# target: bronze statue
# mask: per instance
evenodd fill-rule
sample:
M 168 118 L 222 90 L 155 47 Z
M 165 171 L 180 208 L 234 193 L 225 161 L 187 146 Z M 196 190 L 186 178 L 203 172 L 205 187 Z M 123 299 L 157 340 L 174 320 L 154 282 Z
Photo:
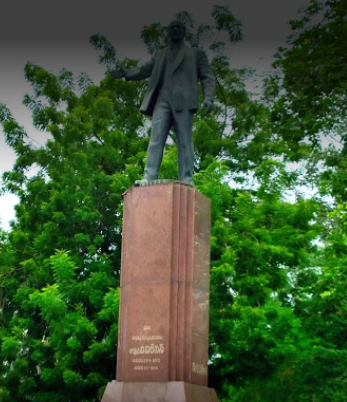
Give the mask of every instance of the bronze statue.
M 166 48 L 157 52 L 150 61 L 139 67 L 127 70 L 121 67 L 117 70 L 110 71 L 114 79 L 123 77 L 127 80 L 140 80 L 150 77 L 149 83 L 140 111 L 148 116 L 152 116 L 152 130 L 148 148 L 147 161 L 144 173 L 144 184 L 148 181 L 157 180 L 160 165 L 162 160 L 165 143 L 171 127 L 173 126 L 176 134 L 178 150 L 178 166 L 179 180 L 193 185 L 194 152 L 192 136 L 192 128 L 193 116 L 199 106 L 199 97 L 198 80 L 201 82 L 204 98 L 203 106 L 208 114 L 212 110 L 215 91 L 215 79 L 204 51 L 198 48 L 189 47 L 183 42 L 187 30 L 181 21 L 173 21 L 169 24 L 168 31 L 170 45 Z

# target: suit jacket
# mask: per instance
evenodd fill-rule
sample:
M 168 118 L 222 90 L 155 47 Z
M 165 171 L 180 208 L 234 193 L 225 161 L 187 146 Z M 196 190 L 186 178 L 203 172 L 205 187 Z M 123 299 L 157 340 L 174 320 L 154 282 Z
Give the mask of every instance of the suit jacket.
M 215 93 L 215 79 L 205 53 L 202 49 L 189 47 L 184 44 L 177 55 L 171 70 L 172 94 L 171 105 L 176 111 L 189 110 L 196 112 L 199 105 L 199 94 L 198 81 L 200 80 L 205 101 L 213 101 Z M 140 80 L 150 77 L 149 84 L 140 109 L 141 112 L 147 115 L 152 116 L 154 108 L 164 76 L 168 50 L 170 48 L 166 48 L 157 52 L 149 62 L 145 63 L 141 66 L 126 71 L 125 80 Z

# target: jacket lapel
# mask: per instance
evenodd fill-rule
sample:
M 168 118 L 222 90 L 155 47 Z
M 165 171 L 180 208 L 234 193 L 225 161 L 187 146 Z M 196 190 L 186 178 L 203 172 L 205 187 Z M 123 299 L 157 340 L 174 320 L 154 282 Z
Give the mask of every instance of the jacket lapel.
M 186 55 L 188 48 L 186 45 L 183 45 L 180 50 L 174 62 L 173 68 L 172 69 L 172 73 L 176 70 L 183 60 Z
M 159 71 L 162 71 L 163 70 L 165 66 L 165 62 L 167 57 L 168 52 L 168 48 L 165 48 L 160 54 L 159 67 Z
M 157 85 L 160 81 L 165 70 L 165 64 L 168 51 L 168 50 L 166 47 L 163 51 L 159 52 L 158 53 L 155 74 L 156 79 L 155 80 L 155 81 Z

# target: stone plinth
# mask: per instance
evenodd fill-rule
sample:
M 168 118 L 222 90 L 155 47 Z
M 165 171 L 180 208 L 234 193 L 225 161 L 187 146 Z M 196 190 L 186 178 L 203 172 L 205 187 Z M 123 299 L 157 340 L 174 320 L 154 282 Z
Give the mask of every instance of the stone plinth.
M 176 182 L 143 187 L 133 187 L 124 195 L 124 208 L 118 352 L 117 365 L 117 381 L 108 384 L 102 402 L 143 402 L 147 401 L 174 402 L 192 401 L 211 402 L 217 401 L 214 391 L 207 388 L 208 371 L 209 289 L 210 228 L 210 200 L 199 193 L 195 188 Z
M 139 382 L 135 383 L 129 382 L 117 382 L 115 381 L 108 384 L 103 397 L 102 402 L 218 402 L 216 394 L 214 390 L 209 388 L 192 384 L 181 382 Z

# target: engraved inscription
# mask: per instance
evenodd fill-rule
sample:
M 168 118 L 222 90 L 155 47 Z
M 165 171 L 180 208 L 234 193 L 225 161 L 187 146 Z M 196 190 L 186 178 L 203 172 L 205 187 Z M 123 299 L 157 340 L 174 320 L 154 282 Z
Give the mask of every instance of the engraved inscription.
M 135 363 L 160 363 L 161 361 L 161 359 L 153 359 L 139 358 L 135 358 L 137 359 L 132 359 L 132 362 Z
M 134 370 L 144 370 L 142 371 L 151 370 L 158 370 L 158 366 L 136 366 L 135 365 Z
M 192 362 L 192 371 L 197 374 L 207 376 L 207 367 L 201 364 Z
M 133 370 L 138 371 L 155 371 L 159 370 L 161 361 L 164 361 L 157 355 L 163 355 L 165 351 L 164 343 L 162 343 L 163 339 L 163 336 L 158 334 L 151 334 L 151 325 L 144 325 L 140 334 L 132 335 L 130 339 L 131 341 L 131 347 L 127 350 L 129 350 L 129 355 L 132 356 L 131 362 L 133 365 Z
M 131 348 L 129 349 L 129 353 L 134 355 L 145 354 L 163 354 L 164 352 L 164 344 L 151 344 L 149 345 L 142 345 L 136 348 Z
M 158 340 L 162 340 L 162 336 L 160 335 L 135 335 L 130 339 L 137 341 L 149 341 Z

